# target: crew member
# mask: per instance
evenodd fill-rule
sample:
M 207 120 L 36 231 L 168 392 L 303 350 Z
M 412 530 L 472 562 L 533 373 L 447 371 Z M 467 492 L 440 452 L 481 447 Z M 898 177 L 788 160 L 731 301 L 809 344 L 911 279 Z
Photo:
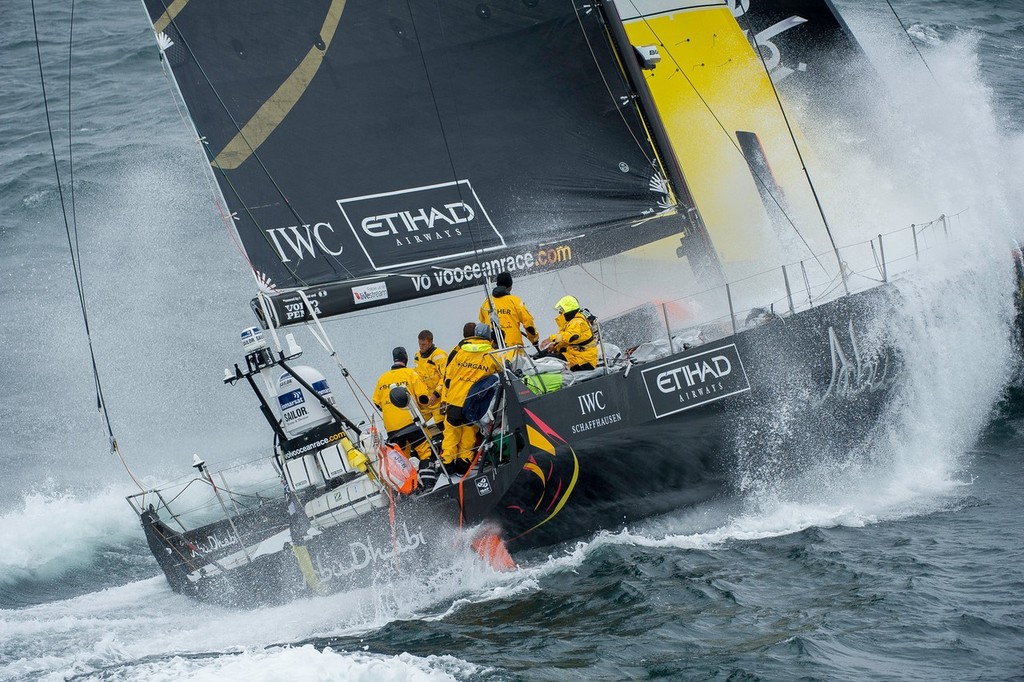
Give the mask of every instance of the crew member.
M 426 408 L 430 401 L 431 391 L 414 369 L 407 367 L 408 358 L 406 348 L 399 346 L 392 350 L 393 363 L 391 369 L 382 374 L 377 383 L 372 399 L 374 403 L 382 413 L 384 427 L 390 439 L 408 452 L 409 443 L 416 442 L 414 449 L 418 459 L 425 460 L 431 456 L 430 445 L 422 431 L 407 429 L 413 422 L 413 417 L 409 409 L 392 405 L 390 394 L 391 389 L 401 386 L 405 387 L 421 409 Z
M 462 338 L 452 349 L 447 356 L 446 363 L 446 371 L 452 360 L 462 345 L 474 337 L 476 328 L 478 323 L 474 322 L 468 322 L 464 324 L 462 332 Z M 442 404 L 444 404 L 444 391 L 442 391 Z
M 530 342 L 536 346 L 539 340 L 533 317 L 519 297 L 511 293 L 513 281 L 510 272 L 501 272 L 496 279 L 496 284 L 490 296 L 482 303 L 479 314 L 479 321 L 484 324 L 493 324 L 491 317 L 492 310 L 496 313 L 500 326 L 504 347 L 523 346 L 522 328 Z
M 578 300 L 572 296 L 566 295 L 559 300 L 555 307 L 557 313 L 556 322 L 560 331 L 544 340 L 541 345 L 542 350 L 550 352 L 565 359 L 572 371 L 592 370 L 596 368 L 598 359 L 597 339 L 585 314 L 581 310 Z
M 439 410 L 443 388 L 444 373 L 447 363 L 447 356 L 445 352 L 435 346 L 433 335 L 430 330 L 424 329 L 418 334 L 418 343 L 419 349 L 415 356 L 415 370 L 430 391 L 430 401 L 427 407 L 421 410 L 425 420 L 433 419 L 435 424 L 440 425 L 443 420 Z
M 442 446 L 441 458 L 444 465 L 454 464 L 457 472 L 464 474 L 472 460 L 479 428 L 475 425 L 466 423 L 462 415 L 462 408 L 473 384 L 483 377 L 499 371 L 501 367 L 493 352 L 494 348 L 490 326 L 476 323 L 472 335 L 465 338 L 449 357 L 445 373 L 443 401 L 446 405 L 444 435 Z M 463 331 L 469 331 L 467 324 Z

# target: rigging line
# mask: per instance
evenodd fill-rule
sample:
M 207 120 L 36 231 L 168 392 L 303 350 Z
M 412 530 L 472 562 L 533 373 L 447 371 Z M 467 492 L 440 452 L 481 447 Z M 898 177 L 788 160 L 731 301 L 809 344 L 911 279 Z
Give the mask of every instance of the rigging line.
M 930 67 L 920 51 L 916 43 L 896 11 L 890 0 L 886 0 L 886 2 L 893 14 L 899 23 L 904 33 L 932 78 L 933 82 L 938 83 L 938 82 L 930 68 Z
M 261 223 L 251 211 L 247 202 L 243 200 L 241 194 L 223 168 L 219 166 L 213 166 L 220 174 L 223 180 L 231 190 L 232 194 L 237 198 L 244 212 L 250 219 L 265 243 L 269 245 L 270 241 L 265 232 L 261 227 Z M 281 261 L 280 265 L 303 287 L 312 286 L 295 269 Z M 224 219 L 234 222 L 235 212 L 230 212 L 230 206 L 227 206 L 228 213 Z M 208 156 L 212 152 L 204 138 L 200 140 Z M 246 256 L 245 260 L 249 263 L 254 275 L 258 272 L 251 260 Z M 302 219 L 293 211 L 294 217 L 302 224 Z M 352 279 L 352 273 L 345 268 L 347 275 Z M 253 157 L 258 159 L 254 152 Z
M 77 257 L 79 272 L 83 286 L 82 296 L 84 300 L 84 274 L 81 263 L 81 255 L 77 225 L 77 219 L 74 187 L 73 138 L 72 113 L 72 74 L 73 34 L 75 1 L 71 0 L 70 13 L 68 47 L 68 153 L 69 175 L 69 189 L 71 209 L 71 221 L 74 234 L 75 250 Z
M 210 162 L 210 171 L 214 178 L 215 185 L 220 186 L 216 181 L 216 171 L 221 171 L 222 176 L 241 206 L 245 209 L 246 214 L 250 217 L 264 241 L 269 246 L 270 242 L 263 230 L 259 229 L 259 224 L 249 210 L 247 204 L 221 168 L 213 164 L 215 160 L 212 156 L 212 152 L 206 142 L 206 138 L 198 131 L 194 121 L 192 121 L 191 129 L 187 132 L 202 146 L 204 155 Z M 238 126 L 224 104 L 209 78 L 206 75 L 188 44 L 182 35 L 178 30 L 178 37 L 183 47 L 192 57 L 197 67 L 203 75 L 212 92 L 214 93 L 237 130 Z M 177 81 L 169 62 L 166 58 L 164 48 L 161 48 L 160 56 L 164 71 L 169 87 L 171 87 L 172 83 L 176 86 Z M 217 204 L 223 204 L 227 211 L 226 218 L 231 220 L 232 224 L 228 226 L 229 230 L 234 229 L 237 233 L 237 227 L 233 226 L 234 216 L 234 212 L 231 211 L 223 194 L 223 189 L 221 189 L 221 194 L 223 201 L 218 201 Z M 309 286 L 309 284 L 294 270 L 288 265 L 281 262 L 282 267 L 302 286 Z M 257 281 L 261 281 L 257 275 L 258 271 L 248 256 L 244 251 L 244 245 L 239 245 L 232 235 L 232 241 L 235 241 L 236 247 L 241 249 L 243 253 L 243 257 L 252 270 Z M 183 121 L 185 120 L 178 102 L 179 97 L 184 98 L 180 93 L 180 87 L 178 90 L 179 95 L 175 95 L 172 87 L 172 99 L 179 114 Z M 269 178 L 269 172 L 262 163 L 258 156 L 257 158 Z M 296 213 L 292 210 L 293 214 L 300 223 L 302 222 Z M 168 7 L 164 3 L 165 13 L 169 13 Z M 172 20 L 170 23 L 174 26 L 177 32 L 177 27 Z M 285 203 L 291 210 L 291 207 L 285 199 Z M 271 177 L 271 181 L 280 192 L 276 185 Z M 225 217 L 224 212 L 220 210 L 222 217 Z M 256 156 L 255 151 L 251 156 Z M 168 78 L 168 70 L 171 74 Z
M 793 130 L 777 89 L 773 80 L 763 51 L 757 43 L 757 38 L 748 20 L 748 33 L 751 37 L 756 52 L 762 64 L 779 109 L 782 115 L 808 184 L 814 199 L 836 257 L 840 274 L 846 287 L 846 277 L 844 265 L 818 194 L 805 163 L 802 152 L 798 144 Z
M 593 46 L 584 26 L 579 7 L 573 1 L 573 9 L 582 35 L 599 74 L 611 101 L 638 148 L 652 167 L 659 167 L 660 163 L 648 156 L 646 150 L 633 130 L 626 118 L 618 98 L 616 98 L 598 60 Z M 613 55 L 619 60 L 618 52 L 613 49 Z M 626 88 L 628 94 L 630 89 Z
M 52 127 L 45 84 L 34 0 L 30 0 L 33 16 L 33 25 L 44 108 L 50 144 L 62 214 L 66 232 L 76 287 L 90 349 L 92 360 L 94 379 L 97 386 L 97 395 L 98 407 L 102 407 L 103 403 L 96 370 L 95 356 L 92 351 L 92 344 L 84 297 L 78 260 L 68 221 L 68 212 L 64 197 L 63 184 L 61 180 Z M 107 426 L 109 432 L 109 420 Z
M 743 153 L 734 137 L 729 131 L 699 90 L 679 64 L 674 55 L 655 30 L 641 10 L 631 0 L 631 4 L 658 42 L 666 51 L 677 70 L 684 78 L 739 154 L 743 157 Z M 809 253 L 826 273 L 826 267 L 819 261 L 817 256 L 785 208 L 776 196 L 769 185 L 759 173 L 751 169 L 751 174 L 771 198 L 803 243 Z
M 177 27 L 176 18 L 171 18 L 170 25 L 174 27 L 182 46 L 188 53 L 199 72 L 237 132 L 239 139 L 245 142 L 251 153 L 251 157 L 255 159 L 287 209 L 300 224 L 304 224 L 303 220 L 263 161 L 261 157 L 244 136 L 241 128 L 217 89 L 188 43 L 183 34 Z M 353 274 L 345 264 L 336 256 L 325 254 L 328 262 L 332 262 L 341 268 L 347 278 L 352 278 Z M 246 204 L 232 184 L 232 191 L 246 209 L 246 214 L 253 218 L 255 225 L 259 227 Z M 288 266 L 282 262 L 281 265 L 297 280 L 301 282 L 303 286 L 310 286 Z M 211 158 L 211 164 L 221 172 L 222 177 L 227 178 L 224 168 L 216 162 L 216 158 Z M 170 12 L 165 0 L 161 1 L 166 13 Z M 259 230 L 265 241 L 269 244 L 263 230 Z M 212 150 L 206 145 L 208 155 L 212 154 Z
M 422 44 L 420 40 L 410 0 L 406 0 L 406 6 L 415 40 L 434 110 L 437 119 L 456 190 L 462 199 L 462 191 L 448 138 L 448 134 L 440 110 L 432 80 L 428 69 Z M 478 245 L 478 241 L 472 225 L 468 225 L 467 230 L 471 239 L 475 258 L 478 264 L 482 264 L 483 249 Z M 434 5 L 442 39 L 445 38 L 443 22 L 439 3 L 435 0 Z M 484 293 L 493 310 L 493 305 L 485 276 L 481 284 Z M 450 62 L 447 69 L 451 72 Z
M 329 354 L 334 360 L 356 401 L 366 420 L 370 421 L 370 415 L 360 398 L 360 394 L 368 406 L 374 404 L 360 384 L 343 364 L 326 331 L 305 292 L 300 290 L 299 294 L 305 306 L 309 310 L 316 328 L 307 320 L 305 325 L 312 336 Z
M 222 199 L 215 178 L 211 178 L 212 173 L 203 173 L 204 178 L 214 200 L 214 203 L 232 242 L 250 268 L 255 272 L 256 268 L 245 251 L 230 216 L 230 209 Z M 200 146 L 204 145 L 203 139 L 199 137 L 194 127 L 189 125 L 187 113 L 183 111 L 179 102 L 179 97 L 175 92 L 171 76 L 167 67 L 162 69 L 166 83 L 180 120 L 188 133 L 193 139 L 194 143 Z M 205 149 L 202 154 L 206 156 Z
M 33 27 L 44 109 L 62 214 L 72 263 L 72 267 L 86 334 L 97 400 L 97 407 L 103 418 L 112 452 L 117 454 L 128 475 L 143 492 L 145 490 L 128 466 L 120 452 L 112 427 L 103 394 L 88 317 L 82 277 L 80 270 L 80 257 L 76 249 L 77 243 L 77 225 L 74 240 L 72 236 L 72 230 L 68 220 L 68 210 L 65 202 L 54 138 L 43 69 L 35 0 L 30 0 L 32 13 Z M 71 119 L 71 103 L 70 99 L 71 87 L 71 50 L 73 31 L 73 0 L 72 2 L 71 22 L 72 27 L 69 38 L 69 126 Z M 71 143 L 69 127 L 69 148 Z
M 620 295 L 637 301 L 644 302 L 642 298 L 632 294 L 622 291 L 610 286 L 587 270 L 587 263 L 582 263 L 578 266 L 581 271 L 600 285 L 603 289 L 614 292 Z M 600 260 L 599 265 L 603 268 Z

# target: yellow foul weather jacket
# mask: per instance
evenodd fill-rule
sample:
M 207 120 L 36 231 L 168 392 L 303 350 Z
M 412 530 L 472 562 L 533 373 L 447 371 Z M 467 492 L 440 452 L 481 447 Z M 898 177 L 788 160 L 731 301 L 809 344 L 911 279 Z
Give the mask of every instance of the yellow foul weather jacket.
M 416 400 L 421 410 L 428 404 L 431 391 L 419 376 L 414 369 L 399 365 L 394 365 L 391 369 L 380 376 L 372 398 L 375 405 L 382 411 L 384 427 L 389 434 L 413 424 L 412 416 L 409 410 L 405 408 L 400 408 L 392 404 L 390 398 L 390 389 L 399 386 L 406 386 L 412 398 Z
M 498 286 L 493 289 L 491 297 L 482 303 L 479 314 L 479 322 L 491 325 L 490 313 L 492 302 L 499 321 L 505 346 L 510 347 L 523 345 L 523 338 L 520 327 L 525 329 L 527 338 L 535 345 L 539 338 L 535 325 L 533 317 L 519 297 L 508 292 L 506 287 Z
M 498 372 L 502 367 L 493 355 L 487 354 L 495 349 L 490 341 L 476 337 L 471 337 L 464 340 L 449 357 L 445 375 L 443 400 L 450 406 L 462 407 L 473 384 L 484 376 Z
M 438 397 L 442 396 L 444 375 L 447 362 L 447 353 L 432 345 L 425 355 L 418 350 L 415 355 L 415 370 L 429 390 L 436 393 Z
M 563 354 L 571 369 L 581 365 L 589 364 L 596 368 L 598 359 L 597 341 L 591 328 L 585 317 L 577 311 L 558 315 L 555 320 L 558 325 L 560 331 L 549 338 L 555 351 Z

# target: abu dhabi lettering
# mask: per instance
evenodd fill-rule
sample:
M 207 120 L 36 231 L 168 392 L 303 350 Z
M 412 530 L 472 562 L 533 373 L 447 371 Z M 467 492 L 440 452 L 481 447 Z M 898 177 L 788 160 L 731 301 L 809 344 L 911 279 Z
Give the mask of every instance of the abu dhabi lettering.
M 829 349 L 831 361 L 831 378 L 828 386 L 821 398 L 822 403 L 831 398 L 846 399 L 853 398 L 866 393 L 873 393 L 890 388 L 897 380 L 897 371 L 890 365 L 888 353 L 878 353 L 867 359 L 863 359 L 851 319 L 848 328 L 848 333 L 852 354 L 852 359 L 846 352 L 833 327 L 829 326 Z
M 807 63 L 799 62 L 795 69 L 782 65 L 782 51 L 773 39 L 785 32 L 808 21 L 805 17 L 793 15 L 775 23 L 760 31 L 751 38 L 747 29 L 743 31 L 754 48 L 764 59 L 765 65 L 773 80 L 778 82 L 791 75 L 796 71 L 806 71 Z M 737 19 L 751 11 L 752 0 L 728 0 L 728 5 L 733 14 Z
M 196 541 L 189 546 L 190 553 L 192 558 L 199 558 L 217 551 L 240 544 L 238 537 L 230 532 L 226 537 L 222 538 L 215 535 L 206 535 L 206 542 L 200 541 Z
M 321 582 L 327 582 L 348 576 L 391 558 L 396 554 L 404 554 L 427 544 L 421 528 L 414 532 L 410 531 L 407 524 L 402 522 L 403 537 L 396 537 L 393 545 L 389 544 L 378 547 L 368 535 L 364 541 L 360 540 L 349 542 L 347 549 L 347 556 L 331 561 L 324 561 L 322 557 L 317 555 L 314 563 L 314 567 Z

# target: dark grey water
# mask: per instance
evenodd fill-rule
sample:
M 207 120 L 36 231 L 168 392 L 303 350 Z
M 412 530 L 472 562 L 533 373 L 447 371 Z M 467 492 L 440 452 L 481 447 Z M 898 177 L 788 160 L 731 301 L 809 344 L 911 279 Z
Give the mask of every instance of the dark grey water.
M 898 321 L 908 357 L 909 386 L 860 460 L 816 463 L 799 476 L 782 478 L 750 464 L 735 497 L 524 558 L 522 571 L 498 576 L 462 556 L 436 575 L 382 578 L 362 590 L 255 612 L 238 612 L 196 604 L 172 594 L 155 567 L 124 497 L 134 489 L 108 449 L 98 417 L 53 174 L 29 4 L 7 5 L 1 13 L 0 196 L 0 416 L 5 438 L 0 453 L 0 679 L 211 680 L 392 680 L 859 679 L 1024 680 L 1024 396 L 999 401 L 1017 366 L 1006 340 L 1007 278 L 981 248 L 925 270 L 919 286 L 907 286 L 907 309 Z M 199 154 L 174 108 L 141 7 L 96 0 L 76 4 L 71 121 L 77 217 L 91 322 L 114 427 L 131 466 L 143 476 L 176 476 L 197 450 L 225 462 L 253 457 L 266 441 L 247 399 L 218 385 L 252 288 L 211 200 Z M 883 172 L 853 156 L 837 164 L 853 181 L 823 177 L 826 198 L 840 215 L 858 193 L 844 190 L 867 176 L 880 183 L 873 200 L 886 223 L 869 234 L 968 207 L 982 216 L 970 228 L 983 246 L 1023 235 L 1019 177 L 1024 167 L 1024 7 L 1019 1 L 894 2 L 931 69 L 930 76 L 910 47 L 892 39 L 894 19 L 884 2 L 841 3 L 880 71 L 897 89 L 894 108 L 918 135 L 894 146 Z M 68 6 L 38 1 L 41 47 L 62 173 L 67 177 Z M 900 180 L 929 177 L 929 186 L 902 190 Z

